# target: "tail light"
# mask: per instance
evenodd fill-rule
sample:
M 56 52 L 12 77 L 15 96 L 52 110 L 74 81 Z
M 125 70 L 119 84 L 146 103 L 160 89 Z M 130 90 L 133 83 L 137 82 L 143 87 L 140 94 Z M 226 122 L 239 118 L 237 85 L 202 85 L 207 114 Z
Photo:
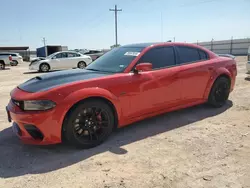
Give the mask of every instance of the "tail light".
M 12 60 L 12 56 L 10 54 L 9 59 L 11 62 Z

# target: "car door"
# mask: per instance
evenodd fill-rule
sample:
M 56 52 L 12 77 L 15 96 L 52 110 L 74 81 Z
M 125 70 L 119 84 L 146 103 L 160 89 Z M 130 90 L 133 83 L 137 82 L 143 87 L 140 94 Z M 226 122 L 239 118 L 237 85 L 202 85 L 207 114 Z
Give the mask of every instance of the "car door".
M 54 58 L 53 56 L 50 62 L 51 66 L 55 69 L 63 69 L 67 68 L 66 64 L 67 60 L 67 53 L 65 52 L 62 52 L 55 54 Z
M 211 74 L 212 68 L 210 62 L 208 58 L 208 54 L 204 51 L 197 48 L 190 47 L 184 46 L 176 46 L 178 64 L 180 64 L 181 69 L 179 74 L 182 84 L 182 100 L 186 103 L 190 103 L 198 101 L 203 99 L 205 90 L 209 81 Z
M 68 53 L 67 58 L 66 67 L 69 68 L 76 68 L 78 63 L 78 61 L 77 54 L 73 52 L 68 52 L 67 55 Z
M 144 62 L 152 63 L 153 69 L 152 71 L 141 72 L 138 74 L 132 74 L 130 78 L 131 81 L 128 88 L 133 88 L 133 95 L 130 95 L 130 109 L 124 113 L 128 116 L 137 116 L 143 114 L 151 113 L 156 111 L 169 108 L 177 105 L 181 97 L 181 85 L 180 81 L 178 77 L 180 66 L 176 66 L 175 53 L 173 47 L 158 47 L 150 50 L 143 55 L 137 63 L 146 63 Z

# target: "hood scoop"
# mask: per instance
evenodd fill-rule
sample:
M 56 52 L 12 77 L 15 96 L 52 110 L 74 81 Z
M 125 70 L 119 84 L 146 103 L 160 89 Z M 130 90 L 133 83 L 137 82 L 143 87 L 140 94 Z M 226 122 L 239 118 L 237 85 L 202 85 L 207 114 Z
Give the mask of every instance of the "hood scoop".
M 43 80 L 42 79 L 40 76 L 36 76 L 35 79 L 39 80 Z
M 18 88 L 25 91 L 30 92 L 34 92 L 45 91 L 58 86 L 71 83 L 74 82 L 92 79 L 107 76 L 111 74 L 106 73 L 84 70 L 78 69 L 80 70 L 72 70 L 60 71 L 52 73 L 49 73 L 37 76 L 19 85 Z

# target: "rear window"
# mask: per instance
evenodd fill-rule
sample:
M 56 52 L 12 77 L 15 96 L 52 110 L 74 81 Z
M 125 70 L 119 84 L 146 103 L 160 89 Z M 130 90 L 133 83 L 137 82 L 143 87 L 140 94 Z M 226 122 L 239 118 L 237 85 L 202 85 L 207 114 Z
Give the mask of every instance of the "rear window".
M 203 60 L 209 59 L 208 58 L 208 57 L 207 53 L 201 50 L 199 50 L 200 59 Z
M 181 64 L 193 62 L 199 61 L 200 59 L 200 55 L 198 49 L 189 47 L 179 46 L 177 48 L 178 52 L 179 60 L 180 65 Z M 204 57 L 204 54 L 203 55 Z

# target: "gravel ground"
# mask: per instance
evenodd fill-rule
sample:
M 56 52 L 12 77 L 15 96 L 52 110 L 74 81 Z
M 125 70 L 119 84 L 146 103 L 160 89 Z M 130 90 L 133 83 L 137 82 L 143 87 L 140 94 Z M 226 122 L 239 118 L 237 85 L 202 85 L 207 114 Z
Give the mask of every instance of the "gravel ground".
M 79 150 L 62 145 L 47 146 L 43 147 L 23 145 L 12 132 L 6 117 L 5 107 L 8 102 L 10 91 L 18 84 L 38 74 L 28 72 L 26 63 L 0 72 L 0 156 L 0 187 L 6 188 L 11 187 L 29 188 L 42 187 L 79 187 L 86 188 L 91 187 L 95 188 L 100 187 L 105 188 L 122 187 L 140 188 L 147 187 L 162 187 L 166 188 L 175 187 L 191 188 L 198 187 L 219 188 L 230 187 L 235 188 L 250 187 L 250 99 L 250 79 L 245 72 L 246 57 L 238 57 L 238 75 L 235 89 L 231 95 L 227 105 L 219 109 L 215 109 L 202 105 L 170 113 L 136 123 L 115 132 L 107 142 L 95 148 L 87 150 Z

